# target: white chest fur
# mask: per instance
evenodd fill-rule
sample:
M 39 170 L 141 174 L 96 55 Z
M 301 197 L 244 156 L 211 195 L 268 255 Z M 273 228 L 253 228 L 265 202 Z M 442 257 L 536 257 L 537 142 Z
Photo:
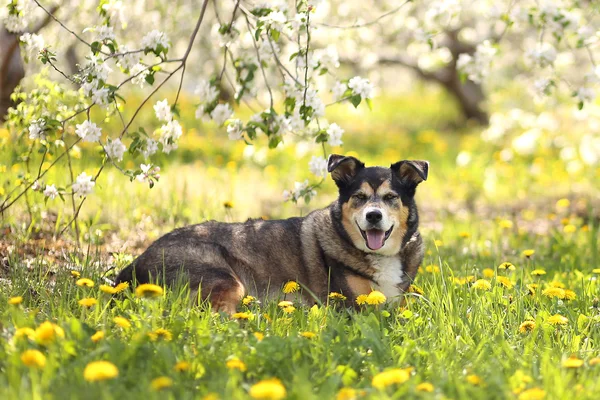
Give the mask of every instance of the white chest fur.
M 377 282 L 376 289 L 382 292 L 390 300 L 395 297 L 400 295 L 401 293 L 399 286 L 403 281 L 403 274 L 402 265 L 399 257 L 384 257 L 370 256 L 369 258 L 372 266 L 378 271 L 374 274 L 373 279 Z

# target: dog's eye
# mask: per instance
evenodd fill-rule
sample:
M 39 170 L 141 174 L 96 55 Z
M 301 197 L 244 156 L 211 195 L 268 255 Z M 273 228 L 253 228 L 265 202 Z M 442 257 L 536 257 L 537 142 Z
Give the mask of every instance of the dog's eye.
M 394 201 L 398 199 L 399 197 L 400 196 L 391 193 L 387 193 L 383 198 L 384 201 Z
M 358 193 L 354 195 L 353 194 L 353 198 L 357 200 L 361 200 L 362 201 L 367 200 L 367 195 L 363 193 Z

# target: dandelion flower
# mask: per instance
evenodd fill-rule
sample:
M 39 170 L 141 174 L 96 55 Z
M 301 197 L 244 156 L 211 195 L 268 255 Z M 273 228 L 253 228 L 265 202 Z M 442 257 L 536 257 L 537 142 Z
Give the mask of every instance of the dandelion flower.
M 80 300 L 79 299 L 78 304 L 84 307 L 90 308 L 97 304 L 97 300 L 94 298 L 84 298 Z
M 408 293 L 413 293 L 421 295 L 424 295 L 424 291 L 419 287 L 413 284 L 411 284 L 408 289 Z
M 87 287 L 90 288 L 94 287 L 95 283 L 90 279 L 86 278 L 81 278 L 76 281 L 76 285 L 83 287 Z
M 536 293 L 536 289 L 537 289 L 539 285 L 537 284 L 527 284 L 526 286 L 528 290 L 530 295 L 534 296 Z
M 371 292 L 367 296 L 366 300 L 367 304 L 374 305 L 378 305 L 382 304 L 386 302 L 386 297 L 382 292 L 375 290 Z
M 565 289 L 564 292 L 565 294 L 564 299 L 567 300 L 572 300 L 576 299 L 576 294 L 575 292 L 571 290 Z
M 117 367 L 112 363 L 108 361 L 95 361 L 88 363 L 84 370 L 84 380 L 91 382 L 102 381 L 115 378 L 118 376 L 119 372 Z
M 356 301 L 357 305 L 363 305 L 367 304 L 367 297 L 369 297 L 365 294 L 360 294 L 362 295 L 357 296 Z
M 568 319 L 565 317 L 559 314 L 555 314 L 555 315 L 548 318 L 547 322 L 553 325 L 565 325 L 568 323 Z
M 600 358 L 597 357 L 590 359 L 588 363 L 590 365 L 588 366 L 593 366 L 600 365 Z
M 546 391 L 540 388 L 531 388 L 526 390 L 519 394 L 518 399 L 519 400 L 542 400 L 544 399 L 546 395 Z
M 162 296 L 164 291 L 162 287 L 154 284 L 141 284 L 136 288 L 135 292 L 137 297 L 143 297 L 150 298 Z
M 567 224 L 569 225 L 565 225 L 563 229 L 563 232 L 569 234 L 576 232 L 577 228 L 576 226 L 572 224 Z
M 176 363 L 173 368 L 176 372 L 184 372 L 190 370 L 191 366 L 191 365 L 189 362 L 185 361 L 180 361 Z
M 217 393 L 212 392 L 210 393 L 209 393 L 203 397 L 202 398 L 201 400 L 220 400 L 220 398 Z
M 110 294 L 112 295 L 117 293 L 116 287 L 115 289 L 114 287 L 107 285 L 100 285 L 99 288 L 103 293 Z
M 249 391 L 250 396 L 255 399 L 275 400 L 279 400 L 285 398 L 287 394 L 285 387 L 278 378 L 272 378 L 270 379 L 262 380 L 252 386 Z
M 434 385 L 428 382 L 424 382 L 417 385 L 415 389 L 418 391 L 425 392 L 433 392 L 434 390 Z
M 534 276 L 539 276 L 546 275 L 546 271 L 543 269 L 536 269 L 531 272 L 531 274 Z
M 293 306 L 286 306 L 288 307 L 283 307 L 282 309 L 285 313 L 290 314 L 292 313 L 297 309 Z
M 127 282 L 122 282 L 118 284 L 114 287 L 116 293 L 120 293 L 125 290 L 129 287 L 129 283 Z
M 244 362 L 237 358 L 232 358 L 226 362 L 226 367 L 231 370 L 236 369 L 242 372 L 246 371 L 248 369 L 247 368 Z
M 31 367 L 41 369 L 46 365 L 46 358 L 43 353 L 37 350 L 25 350 L 21 355 L 21 359 L 22 363 L 28 367 Z
M 503 229 L 511 229 L 513 226 L 513 222 L 510 220 L 505 219 L 501 219 L 498 223 L 499 227 Z
M 300 287 L 298 283 L 294 281 L 288 281 L 284 286 L 282 291 L 286 294 L 293 293 L 299 291 Z
M 593 268 L 592 273 L 596 274 L 600 274 L 600 268 L 595 268 L 597 269 L 594 269 Z
M 34 336 L 35 341 L 43 345 L 47 345 L 53 342 L 57 338 L 64 338 L 64 330 L 60 327 L 48 321 L 45 321 L 36 329 L 33 336 Z
M 356 389 L 346 387 L 339 390 L 336 396 L 336 400 L 356 400 L 358 396 Z
M 491 288 L 491 284 L 489 281 L 482 279 L 480 279 L 473 283 L 472 288 L 475 289 L 485 291 L 489 291 Z
M 509 289 L 513 287 L 513 285 L 512 283 L 507 277 L 503 276 L 498 276 L 496 279 L 497 282 L 504 287 Z
M 123 317 L 119 316 L 116 317 L 112 319 L 118 326 L 122 328 L 127 329 L 131 327 L 131 324 L 129 320 Z
M 335 300 L 343 301 L 347 299 L 347 297 L 340 293 L 336 292 L 330 292 L 328 296 L 330 299 Z
M 572 356 L 562 362 L 562 366 L 565 368 L 570 368 L 574 369 L 579 368 L 584 365 L 584 361 L 580 359 L 575 356 Z
M 375 375 L 372 380 L 372 386 L 378 389 L 384 389 L 384 388 L 394 384 L 401 384 L 409 380 L 412 368 L 407 368 L 402 369 L 398 368 L 381 372 Z
M 223 207 L 226 209 L 231 209 L 235 206 L 234 205 L 232 201 L 226 201 L 223 203 Z
M 316 337 L 316 333 L 308 331 L 304 332 L 301 332 L 300 335 L 301 336 L 308 339 L 314 339 L 312 338 Z
M 280 301 L 278 304 L 279 307 L 283 308 L 291 306 L 293 306 L 293 303 L 290 301 Z
M 524 333 L 526 333 L 534 330 L 536 326 L 536 324 L 534 321 L 528 320 L 521 323 L 521 325 L 519 327 L 519 332 Z
M 493 269 L 489 268 L 486 268 L 482 271 L 484 278 L 493 278 L 495 274 Z
M 470 237 L 471 236 L 469 232 L 463 231 L 458 234 L 460 238 L 466 239 Z
M 254 332 L 253 334 L 254 336 L 259 342 L 263 340 L 265 336 L 264 333 L 260 332 Z
M 81 275 L 79 271 L 71 270 L 70 272 L 71 276 L 75 278 L 79 278 Z
M 248 295 L 249 296 L 245 296 L 242 300 L 242 304 L 246 306 L 248 306 L 255 302 L 256 300 L 256 298 L 252 296 Z
M 163 389 L 171 387 L 173 384 L 173 380 L 170 378 L 166 376 L 162 376 L 152 380 L 150 385 L 151 389 L 155 391 L 159 391 Z
M 429 273 L 439 273 L 440 271 L 440 270 L 439 266 L 435 265 L 431 264 L 433 265 L 428 265 L 425 267 L 425 271 Z
M 552 298 L 564 299 L 565 295 L 565 293 L 564 289 L 553 287 L 548 288 L 542 291 L 542 295 L 547 297 Z
M 23 297 L 21 296 L 15 296 L 17 297 L 13 297 L 9 298 L 8 303 L 8 304 L 13 305 L 18 305 L 22 303 L 23 299 Z
M 511 270 L 511 271 L 516 269 L 516 268 L 512 263 L 508 262 L 502 262 L 498 267 L 498 269 L 505 270 Z
M 253 314 L 249 312 L 238 312 L 233 314 L 232 313 L 232 318 L 237 319 L 247 320 L 251 320 L 253 318 Z
M 522 256 L 528 258 L 532 257 L 535 253 L 535 250 L 533 249 L 527 249 L 522 252 Z
M 435 241 L 434 239 L 434 243 L 436 247 L 442 247 L 443 245 L 443 241 L 441 240 L 436 239 Z
M 472 374 L 466 377 L 467 382 L 475 386 L 481 386 L 485 383 L 484 382 L 478 375 Z
M 570 200 L 566 198 L 560 198 L 556 203 L 556 208 L 560 209 L 564 209 L 569 207 L 570 205 Z
M 95 343 L 99 342 L 101 340 L 105 337 L 105 333 L 102 331 L 98 331 L 93 335 L 91 336 L 91 340 Z
M 150 338 L 152 341 L 156 341 L 160 339 L 167 341 L 171 341 L 172 339 L 172 333 L 164 328 L 160 328 L 148 334 Z
M 25 337 L 32 339 L 32 340 L 36 338 L 34 337 L 35 333 L 35 330 L 31 328 L 27 327 L 22 327 L 24 328 L 18 328 L 15 332 L 14 336 L 17 340 L 18 339 Z
M 559 288 L 564 289 L 565 287 L 566 286 L 562 283 L 557 281 L 553 281 L 548 284 L 551 287 L 555 288 Z

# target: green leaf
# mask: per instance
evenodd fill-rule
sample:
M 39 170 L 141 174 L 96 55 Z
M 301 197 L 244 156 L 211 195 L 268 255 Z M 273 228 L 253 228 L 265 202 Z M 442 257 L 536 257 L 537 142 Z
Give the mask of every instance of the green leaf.
M 96 55 L 99 53 L 102 46 L 102 45 L 100 42 L 96 41 L 91 44 L 91 49 L 93 54 Z
M 354 95 L 352 96 L 349 99 L 351 103 L 356 109 L 360 103 L 362 99 L 360 95 Z
M 151 73 L 147 75 L 146 74 L 145 81 L 152 86 L 155 81 L 154 75 L 155 74 Z
M 271 29 L 270 31 L 270 35 L 276 43 L 278 41 L 280 36 L 280 32 L 277 30 Z

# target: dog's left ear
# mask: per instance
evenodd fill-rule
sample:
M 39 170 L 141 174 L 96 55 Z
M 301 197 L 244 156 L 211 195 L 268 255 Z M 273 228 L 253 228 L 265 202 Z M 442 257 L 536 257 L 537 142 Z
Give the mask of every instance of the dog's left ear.
M 354 157 L 349 157 L 335 154 L 331 154 L 328 160 L 328 170 L 336 184 L 340 188 L 351 183 L 354 178 L 359 171 L 364 168 L 364 163 Z
M 429 167 L 429 162 L 420 160 L 403 160 L 391 165 L 391 170 L 399 179 L 403 183 L 407 183 L 417 185 L 423 181 L 427 180 Z

